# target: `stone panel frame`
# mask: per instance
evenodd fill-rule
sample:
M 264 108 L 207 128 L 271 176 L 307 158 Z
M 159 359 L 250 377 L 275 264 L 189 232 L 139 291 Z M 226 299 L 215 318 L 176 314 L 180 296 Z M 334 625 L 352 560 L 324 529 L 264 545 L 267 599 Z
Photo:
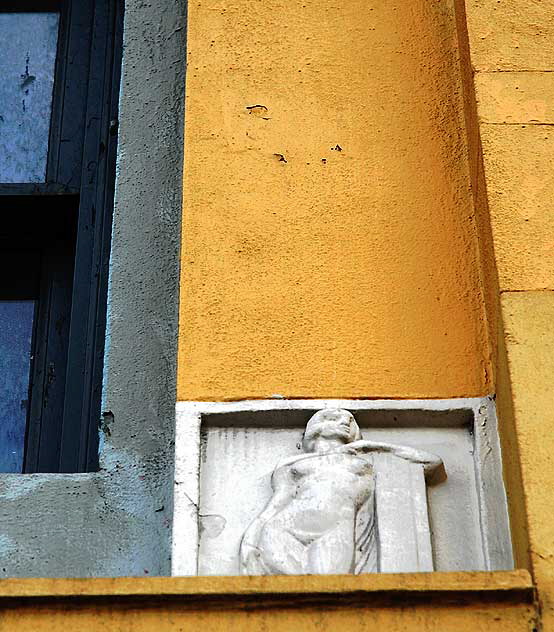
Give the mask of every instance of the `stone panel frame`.
M 404 415 L 403 427 L 419 428 L 423 427 L 452 428 L 466 424 L 473 438 L 473 460 L 478 511 L 476 517 L 481 536 L 482 556 L 479 562 L 468 560 L 468 567 L 455 570 L 509 570 L 514 566 L 506 497 L 502 474 L 502 464 L 494 397 L 434 400 L 287 400 L 283 399 L 251 400 L 232 402 L 178 402 L 176 406 L 176 444 L 172 575 L 196 575 L 198 571 L 200 540 L 199 527 L 202 429 L 206 426 L 242 426 L 247 418 L 256 420 L 256 427 L 279 427 L 279 419 L 283 412 L 309 412 L 328 407 L 346 408 L 356 415 L 360 413 L 373 416 L 375 427 L 387 426 L 393 429 L 392 420 L 395 412 Z

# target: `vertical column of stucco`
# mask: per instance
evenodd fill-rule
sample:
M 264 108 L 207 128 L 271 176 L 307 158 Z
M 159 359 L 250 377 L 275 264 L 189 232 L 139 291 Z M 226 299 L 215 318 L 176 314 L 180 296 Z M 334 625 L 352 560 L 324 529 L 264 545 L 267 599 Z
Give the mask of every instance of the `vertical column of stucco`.
M 504 397 L 506 414 L 513 412 L 515 437 L 521 457 L 521 469 L 529 532 L 529 553 L 542 604 L 545 629 L 554 628 L 554 528 L 551 515 L 554 484 L 552 457 L 554 450 L 554 408 L 552 404 L 554 373 L 554 178 L 552 170 L 554 155 L 554 13 L 551 2 L 533 2 L 529 0 L 508 0 L 501 3 L 467 0 L 468 25 L 491 219 L 498 272 L 507 361 L 507 376 L 499 384 L 499 398 Z
M 187 98 L 178 398 L 214 400 L 268 397 L 276 393 L 288 397 L 449 397 L 487 394 L 492 391 L 482 283 L 464 125 L 462 89 L 452 0 L 391 0 L 387 2 L 312 0 L 206 0 L 189 6 Z

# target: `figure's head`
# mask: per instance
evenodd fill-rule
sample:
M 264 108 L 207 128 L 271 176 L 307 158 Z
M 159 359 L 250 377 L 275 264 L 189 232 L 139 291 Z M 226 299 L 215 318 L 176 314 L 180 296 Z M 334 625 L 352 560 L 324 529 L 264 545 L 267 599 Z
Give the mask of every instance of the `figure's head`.
M 314 414 L 307 423 L 302 443 L 305 452 L 312 452 L 316 451 L 316 445 L 327 442 L 331 444 L 341 443 L 346 444 L 361 439 L 361 432 L 352 414 L 348 411 L 341 409 L 323 409 Z

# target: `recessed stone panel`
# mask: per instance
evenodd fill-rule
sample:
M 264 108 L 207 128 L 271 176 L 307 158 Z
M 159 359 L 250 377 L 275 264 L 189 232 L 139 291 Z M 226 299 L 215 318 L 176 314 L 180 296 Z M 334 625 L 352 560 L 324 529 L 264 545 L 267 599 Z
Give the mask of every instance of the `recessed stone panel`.
M 487 399 L 425 401 L 271 400 L 227 403 L 180 402 L 177 406 L 177 444 L 173 574 L 227 575 L 278 572 L 405 572 L 443 570 L 481 570 L 513 567 L 493 403 Z M 353 414 L 362 437 L 332 451 L 341 462 L 340 467 L 302 445 L 306 424 L 317 410 L 345 409 Z M 352 564 L 335 568 L 324 561 L 328 551 L 334 560 L 350 552 L 346 542 L 349 523 L 354 534 Z M 359 503 L 360 511 L 352 519 L 352 485 L 368 490 Z M 446 476 L 429 476 L 429 462 L 443 466 Z M 336 541 L 338 516 L 351 516 Z M 364 474 L 354 466 L 365 458 L 370 465 Z M 332 514 L 335 520 L 328 529 L 325 519 Z M 252 556 L 259 549 L 260 565 Z M 292 536 L 288 548 L 281 545 Z M 350 456 L 338 456 L 342 449 Z

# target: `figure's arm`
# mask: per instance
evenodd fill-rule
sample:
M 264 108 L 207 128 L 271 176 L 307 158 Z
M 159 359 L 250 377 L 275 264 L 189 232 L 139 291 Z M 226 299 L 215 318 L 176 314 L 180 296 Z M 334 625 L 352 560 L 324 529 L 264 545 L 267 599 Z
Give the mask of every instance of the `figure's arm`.
M 345 449 L 354 454 L 377 452 L 378 453 L 389 453 L 412 463 L 421 464 L 423 467 L 426 480 L 430 483 L 437 483 L 446 479 L 446 474 L 442 459 L 437 455 L 421 450 L 409 447 L 383 442 L 360 440 L 346 445 Z
M 287 474 L 286 467 L 277 466 L 272 475 L 272 485 L 274 492 L 271 498 L 264 509 L 254 520 L 249 526 L 244 533 L 240 546 L 239 558 L 240 570 L 241 574 L 258 574 L 259 565 L 258 560 L 261 553 L 260 549 L 258 545 L 260 536 L 265 524 L 281 511 L 290 501 L 294 492 L 293 485 L 289 479 Z

